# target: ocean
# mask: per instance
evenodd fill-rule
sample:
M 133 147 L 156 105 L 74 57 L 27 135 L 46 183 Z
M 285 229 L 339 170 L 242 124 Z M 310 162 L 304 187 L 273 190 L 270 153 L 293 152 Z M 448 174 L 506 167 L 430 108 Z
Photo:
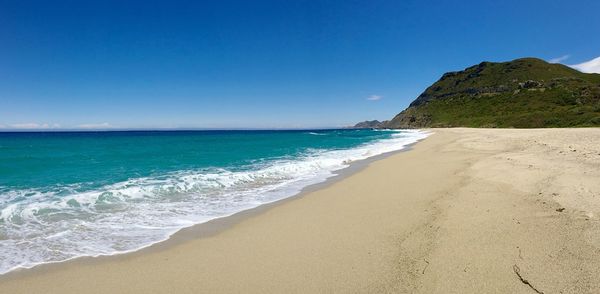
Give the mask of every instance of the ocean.
M 102 132 L 42 132 L 0 133 L 0 274 L 19 268 L 29 268 L 39 264 L 63 261 L 83 256 L 110 255 L 134 251 L 165 240 L 180 229 L 229 215 L 298 194 L 304 187 L 324 181 L 356 161 L 400 149 L 427 136 L 424 132 L 413 130 L 342 130 L 226 131 L 136 131 Z

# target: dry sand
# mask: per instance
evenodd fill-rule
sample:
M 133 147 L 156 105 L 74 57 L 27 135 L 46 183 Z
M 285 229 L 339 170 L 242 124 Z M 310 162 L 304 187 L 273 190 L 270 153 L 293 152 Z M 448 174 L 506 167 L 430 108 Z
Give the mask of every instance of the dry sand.
M 436 129 L 434 135 L 415 145 L 413 150 L 398 153 L 370 164 L 360 171 L 320 189 L 267 208 L 230 219 L 229 224 L 215 231 L 202 226 L 181 234 L 173 240 L 136 253 L 107 258 L 85 259 L 16 272 L 0 277 L 0 293 L 355 293 L 537 293 L 600 293 L 600 129 L 489 130 L 471 129 Z

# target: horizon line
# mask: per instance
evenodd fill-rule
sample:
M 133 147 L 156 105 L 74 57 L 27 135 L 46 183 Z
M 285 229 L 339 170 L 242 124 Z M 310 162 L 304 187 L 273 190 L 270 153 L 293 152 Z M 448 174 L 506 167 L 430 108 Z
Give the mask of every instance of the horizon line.
M 283 131 L 300 130 L 298 131 L 307 130 L 324 130 L 347 129 L 352 129 L 354 126 L 340 126 L 338 127 L 311 127 L 301 128 L 303 127 L 295 128 L 259 128 L 261 127 L 253 128 L 118 128 L 96 129 L 67 128 L 63 129 L 7 129 L 9 128 L 0 129 L 0 133 L 23 133 L 34 132 L 41 133 L 64 132 L 117 132 L 140 131 L 217 131 Z

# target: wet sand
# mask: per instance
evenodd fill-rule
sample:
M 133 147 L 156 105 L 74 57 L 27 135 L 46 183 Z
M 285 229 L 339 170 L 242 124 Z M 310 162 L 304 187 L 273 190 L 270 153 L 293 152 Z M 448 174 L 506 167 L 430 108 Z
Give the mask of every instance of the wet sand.
M 183 231 L 170 240 L 139 252 L 105 258 L 87 258 L 15 272 L 0 277 L 0 293 L 354 293 L 554 293 L 600 293 L 600 142 L 600 129 L 497 130 L 493 129 L 434 129 L 435 134 L 416 144 L 409 152 L 401 152 L 370 163 L 354 173 L 296 197 L 231 217 Z

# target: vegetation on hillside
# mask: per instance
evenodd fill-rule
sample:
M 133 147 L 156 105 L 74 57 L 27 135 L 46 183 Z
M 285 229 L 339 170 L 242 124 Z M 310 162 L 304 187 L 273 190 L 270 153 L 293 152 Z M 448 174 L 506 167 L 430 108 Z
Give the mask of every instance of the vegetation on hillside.
M 392 128 L 451 127 L 461 126 L 470 127 L 515 127 L 519 128 L 600 126 L 600 74 L 586 74 L 560 64 L 551 64 L 539 59 L 531 58 L 524 58 L 508 62 L 498 63 L 484 62 L 461 71 L 446 73 L 435 83 L 428 88 L 407 108 L 382 127 Z
M 372 120 L 370 121 L 366 121 L 360 122 L 353 126 L 352 128 L 363 129 L 376 128 L 380 128 L 388 121 L 379 122 L 381 121 L 376 120 Z

